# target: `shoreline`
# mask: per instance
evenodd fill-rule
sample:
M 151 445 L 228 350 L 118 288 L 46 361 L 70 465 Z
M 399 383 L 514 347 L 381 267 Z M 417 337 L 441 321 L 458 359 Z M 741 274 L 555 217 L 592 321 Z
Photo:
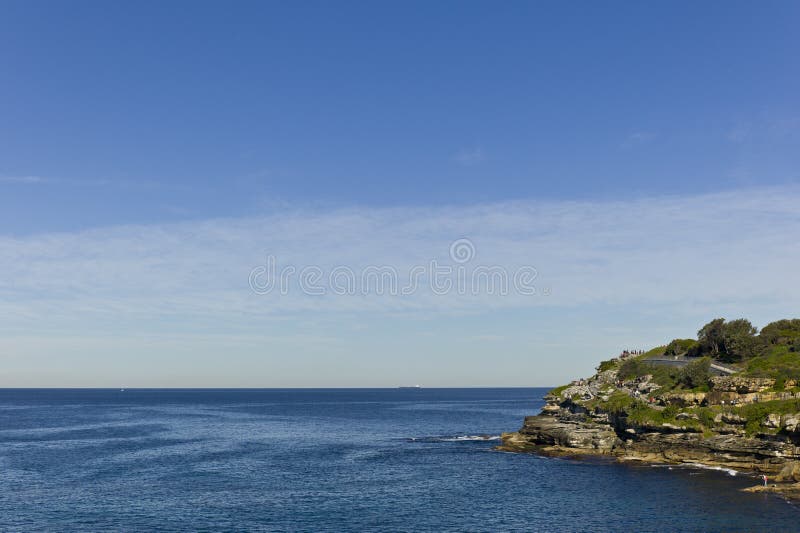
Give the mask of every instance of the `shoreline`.
M 552 457 L 605 459 L 617 462 L 713 469 L 754 477 L 754 485 L 743 489 L 748 492 L 774 493 L 794 502 L 800 501 L 800 400 L 796 391 L 773 391 L 775 380 L 743 375 L 710 376 L 705 391 L 662 388 L 646 370 L 631 378 L 619 370 L 631 362 L 642 367 L 644 355 L 623 353 L 620 357 L 601 363 L 595 375 L 552 390 L 544 396 L 545 404 L 538 415 L 525 417 L 522 427 L 516 432 L 503 433 L 498 450 Z M 765 475 L 768 481 L 766 487 L 762 480 Z
M 757 466 L 753 468 L 733 468 L 723 462 L 709 462 L 672 460 L 663 456 L 658 458 L 626 450 L 609 453 L 590 449 L 561 446 L 535 445 L 528 442 L 520 444 L 517 432 L 501 434 L 502 445 L 495 446 L 495 450 L 508 453 L 521 453 L 556 459 L 566 459 L 580 461 L 591 461 L 600 464 L 622 464 L 626 465 L 703 470 L 724 473 L 732 477 L 744 477 L 752 479 L 755 484 L 738 490 L 743 492 L 773 494 L 793 504 L 800 504 L 800 483 L 788 481 L 776 482 L 773 477 L 765 487 L 758 479 L 764 470 Z

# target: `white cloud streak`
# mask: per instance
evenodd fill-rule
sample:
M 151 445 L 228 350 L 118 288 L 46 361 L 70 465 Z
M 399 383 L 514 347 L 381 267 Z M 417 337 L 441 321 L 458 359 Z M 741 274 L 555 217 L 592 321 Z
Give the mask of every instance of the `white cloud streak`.
M 457 163 L 463 166 L 473 166 L 485 161 L 485 156 L 484 152 L 480 147 L 470 148 L 471 149 L 463 148 L 461 149 L 453 156 L 453 160 Z
M 225 331 L 246 331 L 265 319 L 283 320 L 323 313 L 471 313 L 503 308 L 568 307 L 598 304 L 668 308 L 688 304 L 711 308 L 732 302 L 785 305 L 800 298 L 797 267 L 800 262 L 800 190 L 783 188 L 736 191 L 704 196 L 651 198 L 622 202 L 522 202 L 443 208 L 343 209 L 320 212 L 286 212 L 270 216 L 157 225 L 112 227 L 74 233 L 56 233 L 20 238 L 0 237 L 0 313 L 4 318 L 0 327 L 6 333 L 83 329 L 89 324 L 111 328 L 134 326 L 154 331 L 192 331 L 212 325 Z M 466 235 L 478 249 L 474 264 L 499 265 L 509 269 L 528 264 L 538 269 L 537 287 L 552 289 L 551 295 L 435 295 L 423 290 L 408 296 L 308 296 L 297 290 L 285 295 L 256 295 L 248 288 L 248 273 L 271 253 L 281 265 L 317 265 L 326 270 L 341 264 L 357 270 L 370 265 L 391 265 L 401 272 L 434 259 L 447 264 L 449 242 Z
M 0 176 L 0 183 L 5 184 L 24 184 L 29 185 L 47 183 L 45 182 L 49 181 L 44 178 L 38 176 L 34 176 Z
M 642 145 L 646 144 L 652 141 L 656 138 L 656 134 L 648 131 L 637 131 L 632 133 L 621 143 L 621 147 L 625 149 L 630 149 Z

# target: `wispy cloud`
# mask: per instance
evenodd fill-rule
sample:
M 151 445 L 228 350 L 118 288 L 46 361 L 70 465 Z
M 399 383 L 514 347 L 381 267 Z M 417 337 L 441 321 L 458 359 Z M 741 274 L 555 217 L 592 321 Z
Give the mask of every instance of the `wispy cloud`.
M 741 123 L 732 127 L 726 132 L 726 136 L 727 140 L 733 143 L 739 144 L 744 142 L 750 136 L 751 132 L 751 127 L 745 124 Z
M 477 342 L 500 342 L 505 340 L 505 337 L 501 335 L 483 334 L 485 335 L 476 335 L 471 337 L 470 339 Z
M 11 184 L 29 184 L 29 185 L 46 183 L 47 179 L 37 176 L 0 176 L 0 183 Z
M 378 313 L 430 312 L 437 313 L 479 312 L 488 309 L 578 306 L 597 303 L 638 306 L 717 305 L 727 302 L 783 303 L 800 299 L 800 284 L 794 283 L 800 251 L 795 242 L 800 232 L 800 190 L 785 189 L 747 190 L 701 196 L 653 198 L 627 202 L 522 202 L 454 208 L 341 209 L 322 212 L 293 212 L 265 217 L 213 220 L 162 225 L 114 227 L 74 233 L 0 239 L 0 311 L 5 331 L 37 329 L 46 320 L 50 327 L 68 329 L 76 323 L 115 324 L 138 322 L 157 329 L 166 323 L 179 330 L 203 329 L 208 324 L 245 329 L 267 316 L 277 319 L 319 312 Z M 370 265 L 390 265 L 402 272 L 435 259 L 446 265 L 451 241 L 467 235 L 477 248 L 472 264 L 505 266 L 533 265 L 538 271 L 537 285 L 542 291 L 536 295 L 438 295 L 424 289 L 407 296 L 316 296 L 300 293 L 257 295 L 248 288 L 248 274 L 271 253 L 280 265 L 363 268 Z
M 462 148 L 453 156 L 453 160 L 457 163 L 463 166 L 473 166 L 482 162 L 485 160 L 485 155 L 483 149 L 479 147 L 475 147 L 471 148 Z
M 0 175 L 0 184 L 32 186 L 56 186 L 79 187 L 115 187 L 125 189 L 174 189 L 178 190 L 197 189 L 196 185 L 192 186 L 168 183 L 146 179 L 135 180 L 123 179 L 89 178 L 68 178 L 33 175 Z
M 784 141 L 789 137 L 796 135 L 800 130 L 800 117 L 792 115 L 761 114 L 744 120 L 735 121 L 725 132 L 725 137 L 730 143 L 741 144 L 750 141 L 773 141 L 777 140 Z
M 140 386 L 254 386 L 397 385 L 397 380 L 415 382 L 419 368 L 429 368 L 441 385 L 556 383 L 570 378 L 577 363 L 587 370 L 620 347 L 641 346 L 691 332 L 711 316 L 748 316 L 757 323 L 795 313 L 800 290 L 797 276 L 800 188 L 741 190 L 710 195 L 599 202 L 535 201 L 439 208 L 333 209 L 293 210 L 269 216 L 116 227 L 21 237 L 0 237 L 0 384 L 7 386 L 108 386 L 119 380 Z M 450 243 L 467 236 L 476 249 L 467 265 L 535 266 L 540 294 L 476 295 L 420 290 L 405 296 L 306 294 L 299 290 L 260 296 L 251 291 L 248 281 L 251 270 L 272 253 L 280 265 L 361 268 L 370 265 L 390 265 L 402 272 L 433 259 L 453 267 Z M 572 357 L 569 368 L 552 362 L 554 348 L 562 361 Z M 486 350 L 501 343 L 506 349 L 486 359 Z M 470 370 L 459 362 L 469 356 Z
M 649 143 L 656 138 L 656 134 L 648 131 L 635 131 L 630 134 L 621 142 L 620 146 L 625 149 L 629 149 Z

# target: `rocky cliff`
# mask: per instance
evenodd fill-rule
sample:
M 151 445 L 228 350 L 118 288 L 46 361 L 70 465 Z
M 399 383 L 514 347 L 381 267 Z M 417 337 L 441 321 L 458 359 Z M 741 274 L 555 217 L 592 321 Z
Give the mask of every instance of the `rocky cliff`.
M 605 456 L 619 460 L 677 464 L 700 464 L 768 476 L 770 486 L 750 489 L 777 492 L 790 497 L 800 496 L 800 408 L 800 393 L 772 390 L 775 381 L 733 376 L 712 378 L 706 391 L 665 391 L 647 375 L 625 380 L 618 376 L 621 359 L 604 362 L 605 369 L 591 377 L 554 390 L 545 397 L 547 403 L 539 415 L 526 417 L 522 427 L 516 432 L 504 434 L 499 449 L 553 455 L 582 455 Z

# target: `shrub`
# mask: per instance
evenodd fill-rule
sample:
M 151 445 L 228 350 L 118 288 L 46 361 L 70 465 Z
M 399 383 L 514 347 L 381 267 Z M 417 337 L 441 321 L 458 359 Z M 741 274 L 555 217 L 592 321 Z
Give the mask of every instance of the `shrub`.
M 725 362 L 737 362 L 764 354 L 766 344 L 764 338 L 757 336 L 758 331 L 747 319 L 738 319 L 728 322 L 720 318 L 710 322 L 698 331 L 698 345 L 692 349 L 693 355 L 707 355 Z
M 608 412 L 616 414 L 627 412 L 636 402 L 633 398 L 623 391 L 616 391 L 610 395 L 609 399 L 600 405 Z
M 692 362 L 685 366 L 680 372 L 678 378 L 679 383 L 685 387 L 690 389 L 701 388 L 707 388 L 710 377 L 710 359 L 706 357 Z
M 618 377 L 625 380 L 632 379 L 646 374 L 647 366 L 639 359 L 627 359 L 621 363 L 618 372 Z
M 645 353 L 642 357 L 648 358 L 646 357 L 651 357 L 660 355 L 664 355 L 666 347 L 667 346 L 659 346 L 654 348 L 653 348 Z
M 800 319 L 793 319 L 789 320 L 780 320 L 769 324 L 761 330 L 760 336 L 764 342 L 770 345 L 797 345 L 800 341 Z
M 775 345 L 770 349 L 770 353 L 752 359 L 747 362 L 746 371 L 746 375 L 757 377 L 770 377 L 782 381 L 789 379 L 800 380 L 800 357 L 796 352 L 792 352 L 789 346 L 783 345 Z
M 747 404 L 739 408 L 738 411 L 743 417 L 747 418 L 745 429 L 748 434 L 752 434 L 761 431 L 761 425 L 765 418 L 770 414 L 776 414 L 780 415 L 794 413 L 800 411 L 800 400 L 777 400 L 765 402 Z
M 712 428 L 717 424 L 714 420 L 716 415 L 714 411 L 706 407 L 702 407 L 695 410 L 695 412 L 698 416 L 700 423 L 707 428 Z
M 692 339 L 673 339 L 664 351 L 664 355 L 684 355 L 691 352 L 699 345 L 699 341 Z
M 601 362 L 597 369 L 599 373 L 609 370 L 613 369 L 616 365 L 616 361 L 614 360 L 606 360 Z

